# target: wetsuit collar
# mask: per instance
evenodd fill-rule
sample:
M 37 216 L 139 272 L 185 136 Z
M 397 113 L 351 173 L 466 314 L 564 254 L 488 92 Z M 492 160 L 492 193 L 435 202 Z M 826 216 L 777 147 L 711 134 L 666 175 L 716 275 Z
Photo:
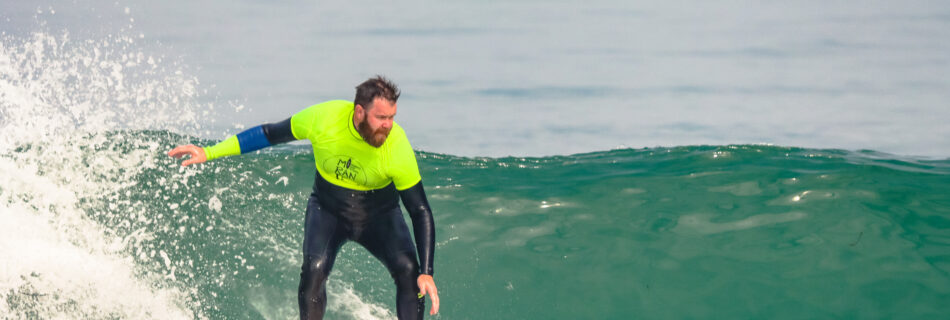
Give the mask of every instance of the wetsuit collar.
M 359 140 L 363 140 L 362 136 L 360 135 L 358 131 L 355 127 L 355 108 L 350 111 L 348 119 L 348 127 L 350 132 L 355 138 Z

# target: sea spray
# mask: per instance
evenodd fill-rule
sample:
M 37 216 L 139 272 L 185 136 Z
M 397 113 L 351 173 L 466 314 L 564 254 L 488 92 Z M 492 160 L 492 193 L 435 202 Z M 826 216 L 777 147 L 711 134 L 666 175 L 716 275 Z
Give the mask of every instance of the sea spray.
M 218 165 L 183 167 L 164 154 L 176 145 L 214 143 L 173 132 L 204 132 L 197 119 L 214 118 L 215 105 L 198 101 L 198 80 L 187 75 L 180 64 L 171 59 L 142 52 L 135 37 L 113 36 L 98 40 L 74 40 L 68 35 L 37 32 L 24 39 L 5 34 L 0 45 L 0 171 L 5 180 L 0 184 L 1 254 L 6 257 L 0 265 L 0 311 L 18 318 L 153 318 L 160 319 L 287 315 L 296 313 L 296 283 L 299 270 L 299 234 L 290 231 L 302 221 L 300 199 L 307 194 L 299 188 L 288 188 L 288 174 L 278 166 L 259 171 L 223 159 Z M 365 319 L 393 317 L 381 306 L 364 300 L 349 284 L 332 278 L 330 312 L 338 316 Z M 258 215 L 272 220 L 248 227 L 243 212 L 270 212 L 277 216 Z M 277 286 L 254 284 L 253 279 L 281 278 Z M 267 243 L 263 247 L 246 243 L 251 237 Z M 247 187 L 257 188 L 271 186 L 284 188 L 243 191 Z M 257 297 L 251 308 L 243 308 L 252 297 Z M 260 290 L 273 293 L 261 299 Z M 262 205 L 243 205 L 255 201 Z
M 107 134 L 108 130 L 141 126 L 173 126 L 195 122 L 184 94 L 193 83 L 179 76 L 162 77 L 163 70 L 147 63 L 141 52 L 134 52 L 133 38 L 119 37 L 96 41 L 75 42 L 66 34 L 56 36 L 46 33 L 34 33 L 27 39 L 4 36 L 0 45 L 0 129 L 0 170 L 4 179 L 0 192 L 3 262 L 0 269 L 0 302 L 9 314 L 30 318 L 180 318 L 201 317 L 190 310 L 197 301 L 192 293 L 148 272 L 126 254 L 129 243 L 140 243 L 140 239 L 117 236 L 110 225 L 99 225 L 94 217 L 104 215 L 135 215 L 148 220 L 146 212 L 117 211 L 119 192 L 137 184 L 134 178 L 139 172 L 152 166 L 160 155 L 161 144 L 121 134 Z M 171 103 L 169 96 L 179 97 L 179 104 Z

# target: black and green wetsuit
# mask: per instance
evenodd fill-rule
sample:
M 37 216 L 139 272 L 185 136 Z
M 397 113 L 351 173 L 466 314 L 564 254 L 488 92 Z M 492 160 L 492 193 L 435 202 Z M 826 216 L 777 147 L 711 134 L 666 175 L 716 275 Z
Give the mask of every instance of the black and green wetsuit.
M 402 128 L 395 122 L 384 144 L 377 148 L 365 142 L 353 125 L 353 102 L 337 100 L 311 106 L 281 122 L 257 126 L 230 137 L 215 146 L 204 148 L 208 160 L 250 152 L 269 146 L 295 140 L 306 139 L 312 142 L 317 172 L 305 219 L 304 259 L 298 296 L 302 319 L 322 319 L 326 305 L 326 281 L 339 250 L 346 241 L 352 240 L 361 244 L 387 267 L 397 286 L 397 313 L 400 319 L 423 319 L 424 300 L 416 295 L 419 291 L 416 280 L 420 273 L 433 275 L 434 237 L 434 226 L 431 210 L 426 199 L 414 153 Z M 415 247 L 399 206 L 400 197 L 409 212 L 415 237 Z M 417 263 L 416 251 L 420 258 Z

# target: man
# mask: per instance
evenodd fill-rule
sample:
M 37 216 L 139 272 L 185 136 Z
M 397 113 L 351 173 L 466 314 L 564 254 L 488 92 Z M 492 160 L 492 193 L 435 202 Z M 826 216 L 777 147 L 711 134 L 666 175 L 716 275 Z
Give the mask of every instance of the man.
M 294 140 L 307 139 L 312 143 L 317 171 L 313 191 L 309 199 L 305 219 L 304 258 L 298 295 L 301 319 L 322 319 L 326 308 L 326 282 L 340 248 L 348 240 L 357 241 L 386 266 L 397 286 L 397 313 L 399 319 L 423 319 L 424 295 L 432 295 L 431 316 L 439 311 L 439 299 L 433 278 L 434 222 L 423 188 L 415 157 L 404 131 L 394 120 L 400 93 L 397 87 L 387 79 L 377 75 L 356 87 L 356 96 L 353 102 L 340 100 L 321 103 L 307 108 L 283 121 L 254 127 L 234 135 L 211 147 L 179 146 L 167 153 L 173 157 L 192 156 L 181 164 L 185 166 L 222 157 L 247 153 L 269 146 Z M 415 237 L 415 248 L 400 209 L 397 194 L 409 212 Z

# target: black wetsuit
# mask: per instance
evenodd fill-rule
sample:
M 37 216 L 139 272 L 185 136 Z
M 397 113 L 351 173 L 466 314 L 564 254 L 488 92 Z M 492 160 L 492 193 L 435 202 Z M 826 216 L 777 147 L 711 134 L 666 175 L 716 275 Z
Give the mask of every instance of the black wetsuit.
M 397 314 L 400 319 L 423 319 L 424 299 L 417 296 L 419 289 L 416 282 L 420 273 L 415 250 L 408 228 L 398 205 L 397 190 L 391 186 L 383 189 L 370 191 L 353 191 L 330 184 L 318 174 L 308 204 L 305 223 L 304 256 L 299 294 L 301 319 L 322 319 L 326 304 L 326 282 L 340 247 L 350 239 L 360 244 L 385 265 L 396 284 L 397 292 Z M 426 203 L 422 183 L 398 193 L 409 208 L 416 207 L 415 213 L 411 210 L 412 220 L 429 221 L 421 224 L 413 223 L 417 234 L 424 233 L 432 224 L 431 214 Z M 433 273 L 430 265 L 427 274 Z

